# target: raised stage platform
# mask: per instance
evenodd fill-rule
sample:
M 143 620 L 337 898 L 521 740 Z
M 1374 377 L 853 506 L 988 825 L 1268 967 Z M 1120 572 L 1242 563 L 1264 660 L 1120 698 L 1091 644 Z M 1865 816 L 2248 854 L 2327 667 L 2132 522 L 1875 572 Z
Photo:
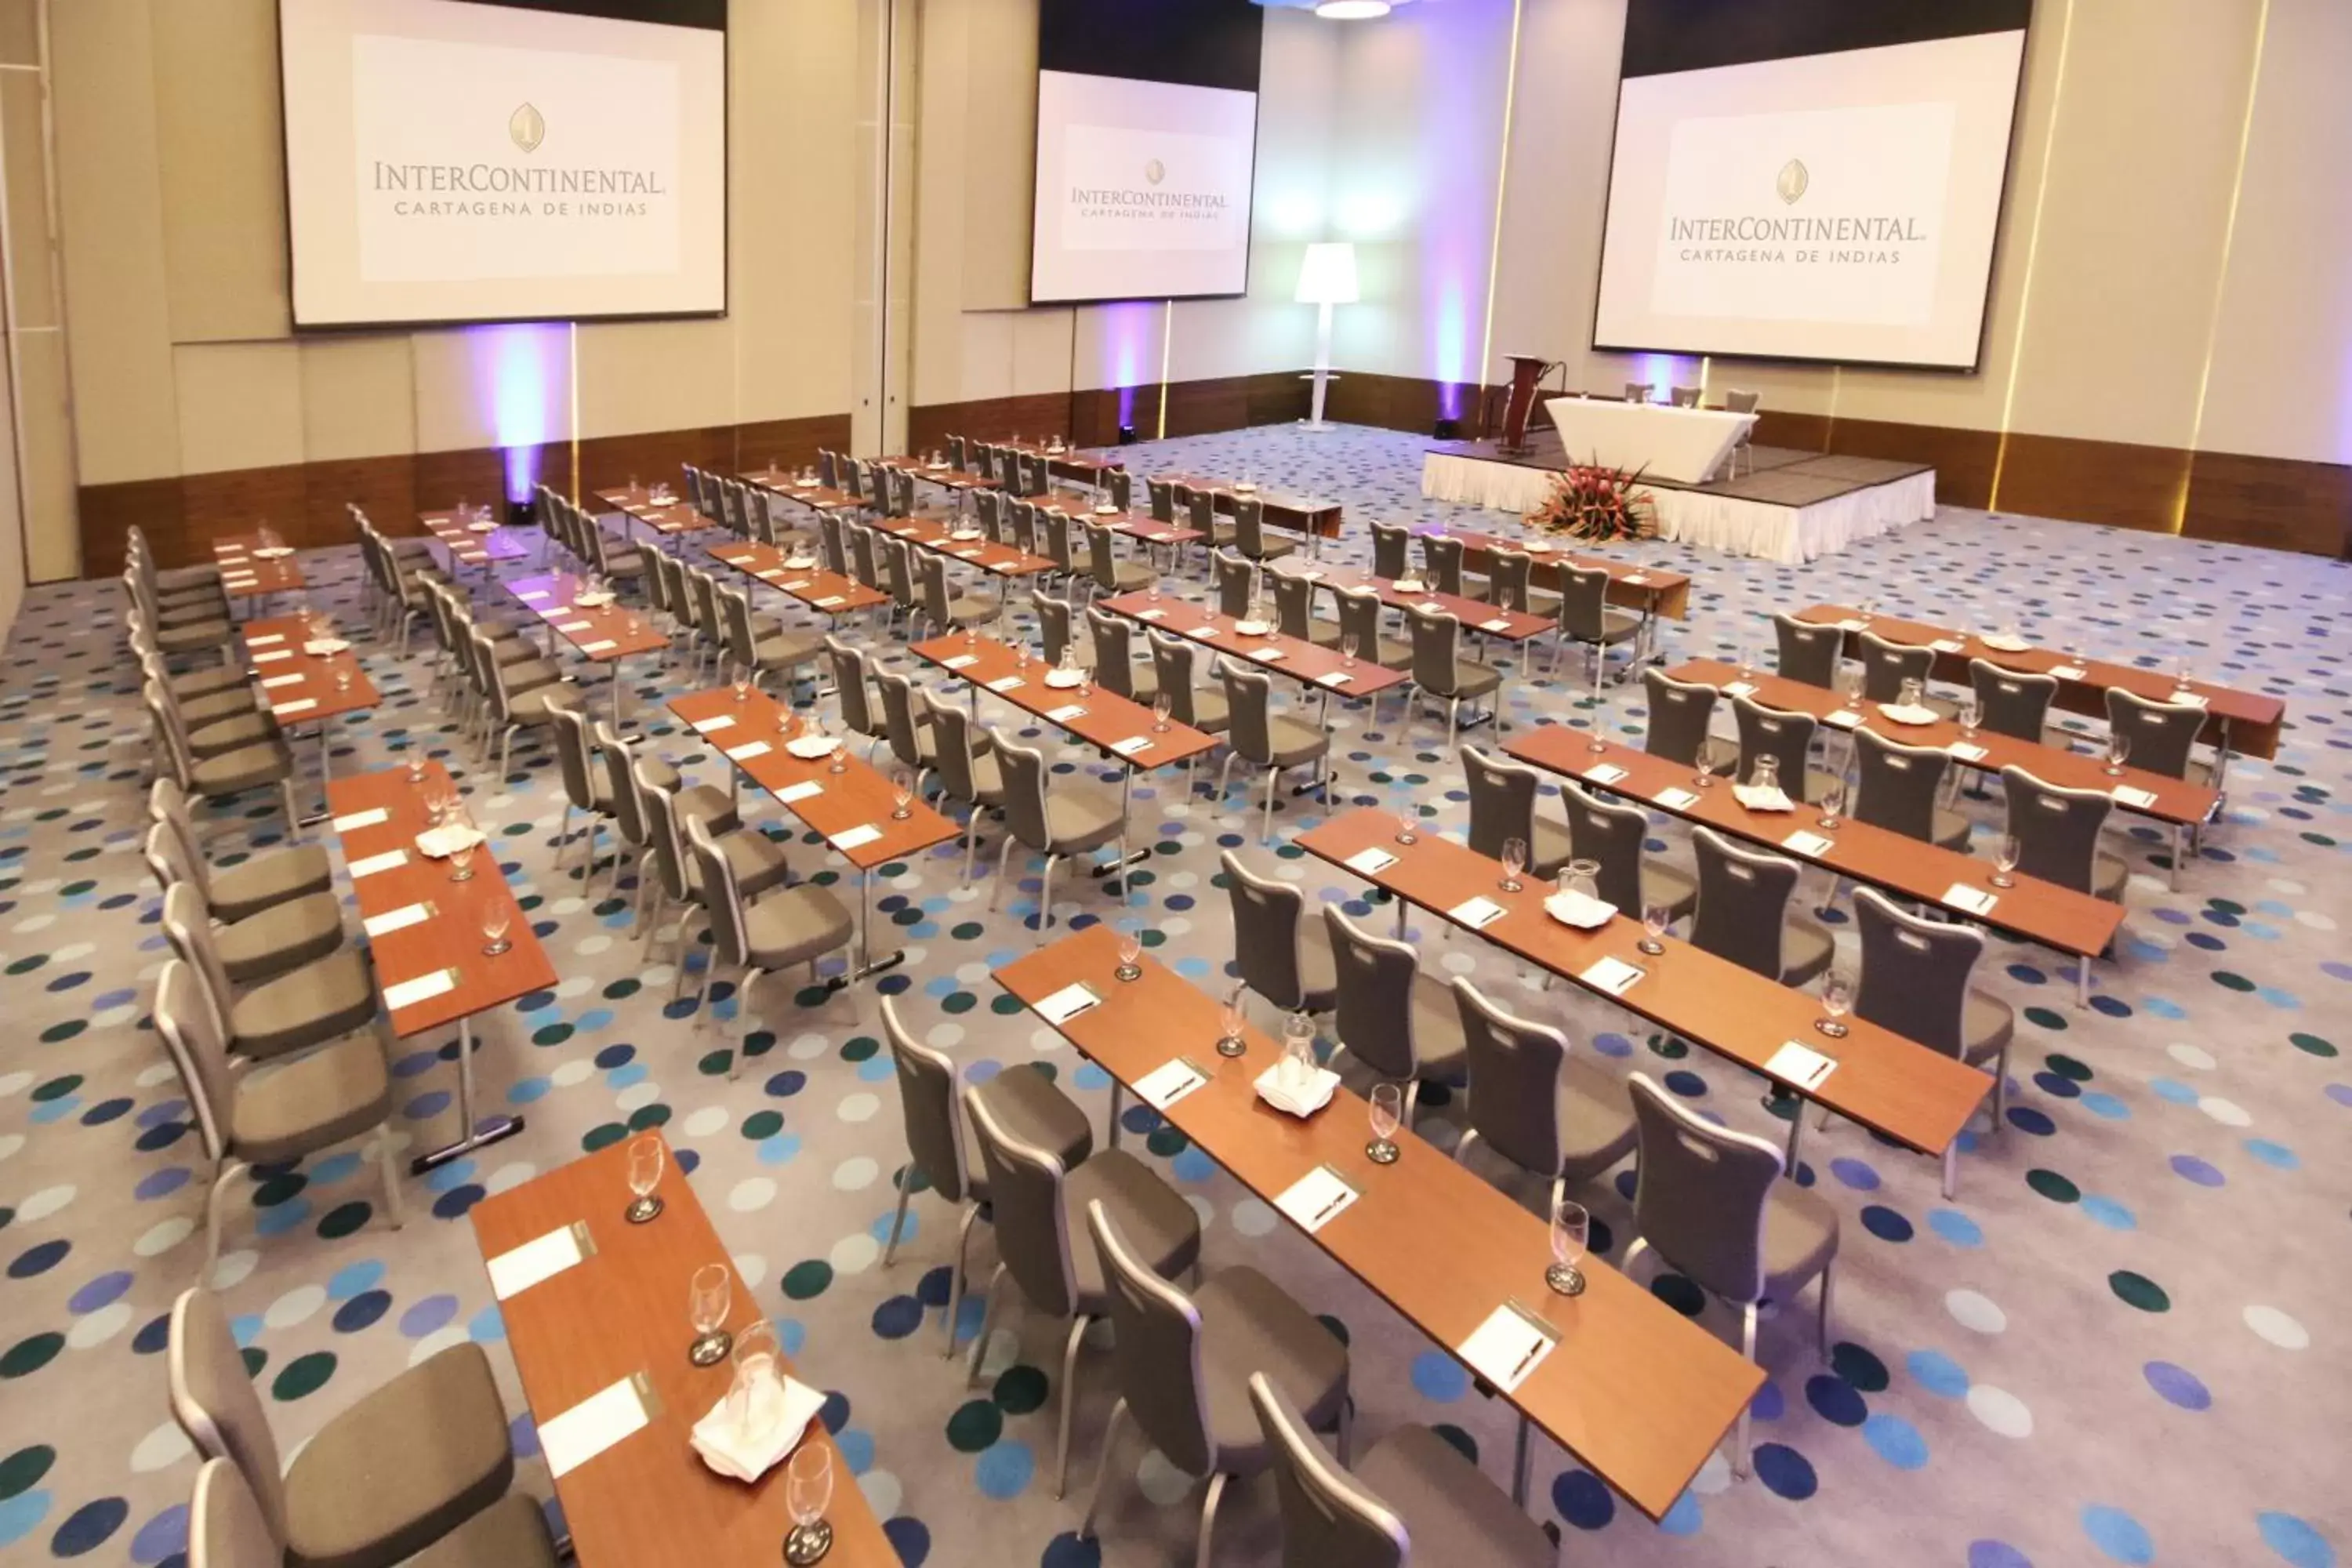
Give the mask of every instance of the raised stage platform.
M 1740 477 L 1696 485 L 1645 479 L 1643 488 L 1652 493 L 1660 537 L 1789 564 L 1800 564 L 1935 513 L 1935 469 L 1923 465 L 1759 446 L 1753 447 L 1753 472 L 1742 456 Z M 1504 457 L 1486 440 L 1433 445 L 1424 457 L 1423 497 L 1526 514 L 1540 507 L 1569 462 L 1557 432 L 1531 432 L 1531 452 Z

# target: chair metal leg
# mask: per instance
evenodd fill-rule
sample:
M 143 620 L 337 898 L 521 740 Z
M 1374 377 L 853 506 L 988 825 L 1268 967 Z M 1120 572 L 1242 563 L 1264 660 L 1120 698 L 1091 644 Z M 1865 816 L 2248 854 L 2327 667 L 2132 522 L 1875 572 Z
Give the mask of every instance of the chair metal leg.
M 1279 767 L 1270 767 L 1266 772 L 1262 828 L 1262 842 L 1270 842 L 1275 793 L 1280 772 Z
M 901 1174 L 898 1184 L 898 1194 L 887 1241 L 881 1261 L 883 1268 L 892 1266 L 899 1241 L 910 1197 L 912 1169 L 911 1165 Z
M 1044 945 L 1052 917 L 1052 905 L 1051 895 L 1054 869 L 1060 856 L 1048 852 L 1042 876 L 1038 913 L 1037 945 Z
M 387 1216 L 393 1228 L 396 1230 L 404 1226 L 404 1212 L 399 1188 L 398 1165 L 391 1127 L 388 1122 L 380 1129 L 376 1143 L 376 1152 L 381 1167 Z
M 1006 1278 L 1006 1267 L 1001 1262 L 992 1274 L 986 1295 L 983 1317 L 968 1358 L 967 1372 L 967 1387 L 976 1384 L 980 1367 L 995 1319 L 1001 1289 Z
M 217 1261 L 224 1201 L 232 1183 L 245 1173 L 248 1168 L 243 1161 L 230 1158 L 223 1160 L 207 1196 L 206 1205 L 206 1247 L 203 1278 L 208 1280 Z
M 1217 1510 L 1230 1477 L 1226 1472 L 1218 1471 L 1210 1478 L 1204 1499 L 1194 1560 L 1195 1568 L 1207 1568 L 1213 1559 L 1213 1532 Z
M 1834 1258 L 1824 1267 L 1819 1284 L 1818 1340 L 1821 1356 L 1827 1362 L 1832 1353 L 1830 1327 L 1832 1304 L 1832 1283 L 1834 1273 Z
M 1454 1152 L 1454 1158 L 1456 1163 L 1465 1163 L 1467 1152 L 1479 1137 L 1475 1128 L 1469 1128 L 1465 1131 L 1457 1141 Z
M 1066 1494 L 1067 1458 L 1075 1403 L 1075 1364 L 1082 1336 L 1094 1319 L 1087 1314 L 1080 1314 L 1074 1319 L 1066 1339 L 1061 1371 L 1061 1396 L 1056 1447 L 1056 1467 L 1055 1494 L 1057 1500 Z
M 1743 1405 L 1736 1427 L 1731 1468 L 1735 1476 L 1743 1479 L 1751 1473 L 1748 1456 L 1751 1411 L 1748 1405 Z M 1758 1319 L 1758 1305 L 1751 1301 L 1742 1306 L 1743 1328 L 1742 1353 L 1752 1363 L 1756 1362 L 1756 1347 Z
M 1123 1395 L 1115 1405 L 1107 1426 L 1103 1440 L 1101 1461 L 1088 1507 L 1077 1532 L 1078 1540 L 1091 1540 L 1096 1532 L 1096 1525 L 1113 1470 L 1118 1438 L 1120 1434 L 1121 1424 L 1128 1413 L 1127 1403 Z
M 979 1205 L 968 1203 L 960 1226 L 956 1255 L 952 1269 L 944 1336 L 946 1342 L 942 1356 L 951 1358 L 953 1354 L 955 1331 L 966 1287 L 969 1243 L 971 1232 L 982 1212 Z
M 1000 903 L 1010 856 L 1015 841 L 1013 835 L 1008 831 L 1000 850 L 999 863 L 992 883 L 990 910 L 995 910 Z

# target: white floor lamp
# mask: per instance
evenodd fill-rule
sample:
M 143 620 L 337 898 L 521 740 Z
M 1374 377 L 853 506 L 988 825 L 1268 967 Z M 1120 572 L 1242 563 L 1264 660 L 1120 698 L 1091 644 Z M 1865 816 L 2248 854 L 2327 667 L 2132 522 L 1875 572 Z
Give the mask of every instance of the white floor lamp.
M 1334 427 L 1324 420 L 1328 385 L 1331 376 L 1330 356 L 1334 305 L 1358 303 L 1360 297 L 1354 247 L 1350 242 L 1313 243 L 1307 246 L 1296 296 L 1297 301 L 1318 306 L 1318 332 L 1311 416 L 1305 428 L 1315 431 L 1327 431 Z

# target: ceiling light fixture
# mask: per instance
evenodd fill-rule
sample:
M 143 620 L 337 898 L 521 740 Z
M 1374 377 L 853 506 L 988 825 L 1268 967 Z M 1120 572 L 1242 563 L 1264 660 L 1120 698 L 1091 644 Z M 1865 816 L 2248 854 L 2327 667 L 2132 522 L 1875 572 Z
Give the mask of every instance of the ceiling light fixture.
M 1347 21 L 1376 19 L 1387 16 L 1391 9 L 1391 0 L 1319 0 L 1314 10 L 1318 16 L 1326 19 Z

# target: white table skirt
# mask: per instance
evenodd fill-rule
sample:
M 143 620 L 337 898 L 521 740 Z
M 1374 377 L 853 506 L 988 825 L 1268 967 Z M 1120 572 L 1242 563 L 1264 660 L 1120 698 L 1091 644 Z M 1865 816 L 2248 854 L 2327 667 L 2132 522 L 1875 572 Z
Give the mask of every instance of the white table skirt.
M 1563 439 L 1569 463 L 1595 463 L 1629 471 L 1644 470 L 1656 479 L 1694 484 L 1706 482 L 1717 473 L 1740 436 L 1756 423 L 1757 415 L 1563 396 L 1547 401 L 1546 409 Z

